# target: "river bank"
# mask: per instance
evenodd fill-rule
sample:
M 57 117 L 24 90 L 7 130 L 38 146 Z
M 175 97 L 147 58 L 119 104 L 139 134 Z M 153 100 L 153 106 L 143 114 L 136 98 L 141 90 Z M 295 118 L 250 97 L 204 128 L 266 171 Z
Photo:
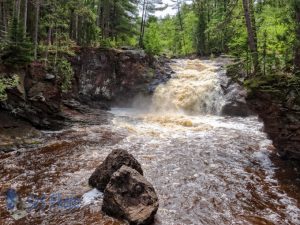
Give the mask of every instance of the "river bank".
M 88 186 L 88 177 L 113 149 L 125 149 L 136 157 L 143 166 L 146 175 L 157 191 L 160 201 L 160 206 L 155 224 L 230 224 L 234 222 L 238 224 L 296 224 L 300 222 L 299 169 L 296 165 L 285 164 L 276 157 L 272 143 L 263 131 L 263 125 L 256 116 L 242 117 L 222 116 L 218 102 L 223 99 L 220 77 L 224 75 L 224 67 L 214 61 L 204 60 L 177 60 L 172 62 L 172 67 L 175 72 L 167 83 L 156 89 L 151 100 L 139 97 L 134 103 L 126 107 L 113 107 L 108 112 L 96 108 L 83 112 L 68 109 L 64 112 L 74 119 L 71 125 L 59 131 L 42 131 L 40 144 L 21 147 L 16 151 L 0 154 L 0 167 L 4 174 L 1 178 L 1 192 L 13 187 L 24 201 L 32 194 L 48 199 L 54 193 L 59 193 L 66 198 L 71 196 L 80 199 L 79 208 L 65 209 L 41 205 L 34 209 L 26 212 L 26 216 L 17 221 L 12 218 L 12 214 L 6 210 L 4 195 L 0 198 L 1 218 L 4 224 L 39 224 L 43 222 L 49 224 L 69 224 L 75 222 L 86 224 L 110 224 L 124 224 L 101 213 L 102 195 Z M 190 94 L 194 88 L 198 91 L 196 96 Z M 202 107 L 193 107 L 197 101 Z

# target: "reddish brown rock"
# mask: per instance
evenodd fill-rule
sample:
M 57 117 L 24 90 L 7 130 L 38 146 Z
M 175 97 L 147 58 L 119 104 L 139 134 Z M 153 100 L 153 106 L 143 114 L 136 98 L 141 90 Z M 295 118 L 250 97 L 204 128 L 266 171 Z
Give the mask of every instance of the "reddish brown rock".
M 257 93 L 248 98 L 248 104 L 259 116 L 263 120 L 264 124 L 264 130 L 269 136 L 278 152 L 283 158 L 294 159 L 300 159 L 300 118 L 300 110 L 295 109 L 298 103 L 295 99 L 291 104 L 290 99 L 283 101 L 278 98 L 272 97 L 272 95 L 264 93 Z
M 36 127 L 50 129 L 58 129 L 61 127 L 63 118 L 60 114 L 61 112 L 61 84 L 58 78 L 56 78 L 53 74 L 50 79 L 50 76 L 43 65 L 39 63 L 31 63 L 28 67 L 14 71 L 8 70 L 11 68 L 2 68 L 1 72 L 9 76 L 16 74 L 19 76 L 20 83 L 18 87 L 8 91 L 8 98 L 6 102 L 0 103 L 0 108 L 10 112 L 14 115 L 28 121 Z
M 110 181 L 105 190 L 103 203 L 102 210 L 107 214 L 114 217 L 127 220 L 131 225 L 148 225 L 153 223 L 155 215 L 159 207 L 158 198 L 155 191 L 153 187 L 140 173 L 133 169 L 126 166 L 122 166 L 118 171 L 114 173 Z

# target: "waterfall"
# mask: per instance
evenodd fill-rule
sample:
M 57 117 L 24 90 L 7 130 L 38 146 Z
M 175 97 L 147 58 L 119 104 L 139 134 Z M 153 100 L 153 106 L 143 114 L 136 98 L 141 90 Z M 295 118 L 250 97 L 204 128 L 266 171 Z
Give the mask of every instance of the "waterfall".
M 224 98 L 218 77 L 217 67 L 212 63 L 206 62 L 204 66 L 200 60 L 176 60 L 176 62 L 171 65 L 176 74 L 174 77 L 165 84 L 158 86 L 154 93 L 152 100 L 152 110 L 156 112 L 162 112 L 192 114 L 206 114 L 219 115 L 225 101 Z

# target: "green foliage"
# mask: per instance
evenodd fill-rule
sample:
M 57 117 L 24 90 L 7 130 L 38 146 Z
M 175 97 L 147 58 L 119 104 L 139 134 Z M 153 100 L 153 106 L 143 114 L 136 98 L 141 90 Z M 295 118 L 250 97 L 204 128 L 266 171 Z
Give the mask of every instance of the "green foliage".
M 0 101 L 5 101 L 7 98 L 6 90 L 9 89 L 13 88 L 17 86 L 19 82 L 19 78 L 18 75 L 13 75 L 12 78 L 4 78 L 3 75 L 0 75 Z
M 147 52 L 154 54 L 160 54 L 164 53 L 170 56 L 177 55 L 185 55 L 197 52 L 196 51 L 196 42 L 195 38 L 197 34 L 196 26 L 198 22 L 198 19 L 195 13 L 188 8 L 184 8 L 181 13 L 182 17 L 182 30 L 178 15 L 171 17 L 170 16 L 160 20 L 159 19 L 153 20 L 147 25 L 145 36 L 144 44 Z
M 153 22 L 154 23 L 150 23 L 148 29 L 147 33 L 145 35 L 144 44 L 146 51 L 147 52 L 151 54 L 156 55 L 160 54 L 162 50 L 162 45 L 160 39 L 160 35 L 158 31 L 159 28 L 158 24 Z
M 22 24 L 23 23 L 18 22 L 17 18 L 14 18 L 11 24 L 10 28 L 9 35 L 6 39 L 4 43 L 3 41 L 1 52 L 0 54 L 2 63 L 6 65 L 9 65 L 13 67 L 21 66 L 25 65 L 29 63 L 33 60 L 33 46 L 31 42 L 29 40 L 24 34 L 24 28 Z
M 82 21 L 79 26 L 78 37 L 78 44 L 85 46 L 97 45 L 98 42 L 100 38 L 100 28 L 96 25 L 96 21 L 97 17 L 93 12 L 92 10 L 87 7 L 83 7 L 83 8 L 77 10 L 76 13 L 81 19 L 82 17 Z
M 65 92 L 69 91 L 72 85 L 72 81 L 74 73 L 73 69 L 70 63 L 70 62 L 63 58 L 58 60 L 56 65 L 55 68 L 56 75 L 57 73 L 60 78 L 62 83 L 61 87 L 62 87 L 63 92 Z
M 258 2 L 255 6 L 256 12 L 255 12 L 258 43 L 258 51 L 261 70 L 264 76 L 271 74 L 278 74 L 278 71 L 291 71 L 293 56 L 293 49 L 295 40 L 294 21 L 292 13 L 291 4 L 282 4 L 278 1 L 264 1 L 262 2 Z M 211 34 L 217 34 L 218 30 L 223 32 L 224 35 L 222 52 L 226 51 L 230 54 L 236 56 L 244 62 L 244 68 L 249 75 L 253 69 L 253 60 L 248 48 L 248 36 L 245 24 L 244 13 L 241 0 L 239 0 L 237 5 L 232 6 L 232 11 L 230 16 L 227 16 L 218 23 L 213 26 L 209 25 Z M 215 35 L 213 35 L 214 39 L 213 43 L 216 43 L 220 38 L 215 39 Z M 228 23 L 224 24 L 224 20 L 228 20 Z
M 99 1 L 98 6 L 99 17 L 98 19 L 101 30 L 101 34 L 102 40 L 108 39 L 108 42 L 114 41 L 116 45 L 120 45 L 126 43 L 128 39 L 132 37 L 137 34 L 137 20 L 136 20 L 138 13 L 138 9 L 137 7 L 138 1 L 134 0 L 117 0 L 113 1 L 107 0 L 102 0 L 104 1 Z M 108 45 L 107 41 L 105 44 Z
M 161 0 L 140 1 L 134 0 L 46 0 L 40 1 L 40 13 L 37 14 L 37 1 L 28 1 L 28 14 L 23 11 L 24 1 L 21 1 L 21 11 L 18 16 L 16 1 L 6 0 L 7 4 L 0 4 L 1 17 L 0 22 L 0 53 L 1 63 L 12 66 L 23 66 L 32 61 L 32 48 L 36 29 L 38 33 L 38 60 L 42 61 L 47 68 L 54 71 L 62 77 L 64 91 L 70 88 L 72 74 L 71 65 L 64 59 L 70 56 L 75 56 L 75 51 L 82 47 L 108 47 L 117 48 L 123 46 L 140 46 L 145 48 L 146 52 L 156 55 L 163 54 L 170 56 L 183 56 L 196 53 L 202 56 L 217 55 L 223 53 L 235 56 L 242 62 L 240 69 L 245 70 L 250 78 L 257 57 L 253 57 L 253 49 L 251 55 L 248 45 L 248 32 L 246 28 L 242 0 L 197 0 L 191 1 L 183 0 L 171 1 L 173 8 L 177 10 L 176 15 L 159 18 L 154 17 L 155 11 L 166 7 Z M 300 50 L 300 32 L 299 23 L 295 20 L 299 7 L 299 0 L 252 0 L 255 13 L 251 13 L 251 19 L 256 28 L 257 38 L 258 55 L 260 78 L 251 79 L 246 85 L 252 88 L 267 87 L 279 83 L 290 87 L 297 87 L 298 81 L 295 76 L 287 77 L 281 74 L 290 74 L 297 69 L 295 57 Z M 139 16 L 139 9 L 145 13 Z M 24 23 L 26 18 L 26 33 L 24 29 Z M 39 18 L 38 22 L 34 18 Z
M 197 30 L 196 25 L 198 22 L 198 18 L 196 14 L 191 10 L 186 10 L 188 11 L 183 14 L 185 15 L 183 20 L 184 28 L 184 32 L 183 30 L 184 36 L 184 44 L 182 47 L 181 54 L 188 54 L 195 53 L 195 50 L 197 46 L 196 40 L 195 38 L 197 34 Z

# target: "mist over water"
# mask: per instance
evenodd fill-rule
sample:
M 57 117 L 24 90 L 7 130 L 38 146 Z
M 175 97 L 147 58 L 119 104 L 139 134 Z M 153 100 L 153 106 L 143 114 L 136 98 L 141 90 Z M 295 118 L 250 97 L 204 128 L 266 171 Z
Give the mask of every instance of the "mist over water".
M 220 85 L 220 77 L 225 74 L 220 65 L 213 61 L 189 60 L 177 60 L 171 65 L 176 73 L 168 82 L 157 87 L 151 100 L 145 100 L 141 97 L 136 100 L 133 108 L 115 108 L 111 111 L 115 116 L 113 122 L 115 126 L 126 130 L 130 134 L 117 146 L 128 150 L 140 159 L 144 167 L 146 175 L 157 189 L 160 199 L 160 207 L 156 224 L 273 224 L 300 224 L 299 196 L 295 199 L 289 197 L 281 188 L 275 177 L 276 167 L 270 159 L 272 143 L 263 132 L 263 124 L 255 117 L 242 118 L 236 117 L 223 117 L 219 115 L 225 102 Z
M 77 123 L 70 129 L 58 132 L 46 132 L 46 145 L 37 149 L 21 149 L 22 158 L 13 154 L 0 158 L 0 169 L 7 175 L 1 177 L 1 183 L 8 187 L 12 184 L 24 197 L 33 192 L 39 194 L 57 192 L 66 195 L 78 196 L 82 198 L 80 209 L 69 211 L 37 210 L 21 220 L 20 224 L 127 224 L 101 214 L 102 194 L 87 187 L 88 179 L 93 171 L 113 149 L 126 149 L 137 158 L 142 165 L 146 177 L 154 186 L 160 200 L 160 206 L 156 219 L 155 225 L 173 225 L 258 224 L 300 224 L 300 189 L 293 181 L 287 186 L 278 176 L 279 169 L 272 158 L 272 143 L 262 131 L 263 125 L 256 117 L 241 118 L 237 117 L 223 117 L 219 115 L 225 100 L 220 87 L 220 78 L 223 74 L 219 64 L 213 61 L 189 60 L 175 60 L 172 65 L 176 73 L 166 84 L 161 84 L 155 91 L 152 97 L 137 96 L 131 108 L 114 108 L 107 115 L 96 110 L 91 113 L 73 116 L 88 123 Z M 14 220 L 6 213 L 4 202 L 0 199 L 1 218 L 5 218 L 2 224 L 14 224 Z

